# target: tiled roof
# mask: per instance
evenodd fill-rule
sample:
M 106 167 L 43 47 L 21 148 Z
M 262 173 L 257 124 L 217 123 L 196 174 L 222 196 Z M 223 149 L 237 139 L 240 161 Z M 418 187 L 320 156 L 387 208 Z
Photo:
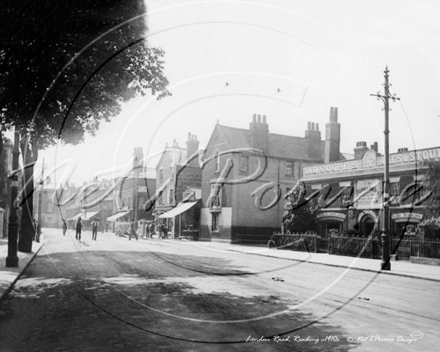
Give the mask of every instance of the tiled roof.
M 308 159 L 307 150 L 307 140 L 303 137 L 289 136 L 285 135 L 269 133 L 269 155 L 277 157 L 293 159 Z M 248 130 L 219 125 L 217 125 L 220 133 L 223 137 L 230 149 L 239 148 L 251 148 L 251 132 Z M 321 140 L 321 155 L 323 159 L 325 142 Z

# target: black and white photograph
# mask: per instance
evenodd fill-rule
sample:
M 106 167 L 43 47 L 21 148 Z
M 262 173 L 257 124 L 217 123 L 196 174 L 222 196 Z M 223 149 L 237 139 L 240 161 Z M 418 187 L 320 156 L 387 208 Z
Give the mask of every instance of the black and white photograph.
M 358 0 L 0 0 L 0 352 L 206 352 L 437 351 L 440 344 L 440 20 L 440 3 L 434 0 Z

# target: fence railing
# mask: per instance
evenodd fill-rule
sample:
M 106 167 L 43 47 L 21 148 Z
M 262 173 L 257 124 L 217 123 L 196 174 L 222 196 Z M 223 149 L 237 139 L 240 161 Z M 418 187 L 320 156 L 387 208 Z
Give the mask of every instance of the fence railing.
M 376 237 L 330 236 L 326 238 L 322 238 L 316 234 L 300 233 L 295 233 L 291 234 L 274 234 L 275 246 L 280 249 L 288 249 L 297 251 L 314 252 L 314 253 L 325 252 L 335 255 L 340 255 L 367 258 L 381 259 L 382 255 L 382 244 L 380 238 Z M 416 240 L 409 238 L 400 239 L 392 238 L 390 241 L 390 254 L 396 254 L 399 260 L 408 260 L 412 257 L 419 257 L 436 259 L 440 259 L 440 239 L 436 240 Z
M 408 260 L 412 257 L 420 257 L 425 258 L 440 259 L 440 240 L 416 240 L 409 238 L 397 239 L 393 238 L 391 241 L 391 245 L 390 249 L 392 254 L 396 254 L 400 260 Z

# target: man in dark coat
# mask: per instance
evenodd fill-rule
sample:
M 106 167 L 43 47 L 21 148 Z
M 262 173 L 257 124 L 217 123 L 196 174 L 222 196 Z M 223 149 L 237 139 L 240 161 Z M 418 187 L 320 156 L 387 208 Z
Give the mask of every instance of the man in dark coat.
M 76 223 L 76 239 L 79 241 L 81 241 L 81 234 L 82 226 L 81 217 L 79 217 Z
M 96 218 L 94 220 L 93 218 L 92 225 L 92 240 L 95 240 L 96 241 L 98 229 L 98 222 Z
M 130 222 L 129 235 L 129 241 L 133 235 L 138 241 L 138 237 L 136 232 L 137 228 L 136 223 L 133 218 L 132 220 L 131 218 Z

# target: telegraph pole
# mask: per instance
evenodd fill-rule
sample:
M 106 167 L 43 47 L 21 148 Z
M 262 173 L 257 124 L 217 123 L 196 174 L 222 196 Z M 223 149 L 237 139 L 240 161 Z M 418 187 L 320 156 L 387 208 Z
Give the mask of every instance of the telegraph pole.
M 18 172 L 17 172 L 19 165 L 19 133 L 16 127 L 14 134 L 14 145 L 12 155 L 13 155 L 12 162 L 12 171 L 13 173 L 11 177 L 11 203 L 9 220 L 8 229 L 8 255 L 6 258 L 6 267 L 18 267 L 19 259 L 17 255 L 18 241 L 18 230 L 17 211 L 15 207 L 14 203 L 17 197 L 18 191 Z
M 384 102 L 385 119 L 384 142 L 385 153 L 384 160 L 384 170 L 383 193 L 383 220 L 382 222 L 383 226 L 381 238 L 382 242 L 382 253 L 381 270 L 391 270 L 390 257 L 389 225 L 389 203 L 390 193 L 389 170 L 389 100 L 391 99 L 394 101 L 401 99 L 389 94 L 389 71 L 387 65 L 384 72 L 385 74 L 384 92 L 383 96 L 379 91 L 377 94 L 371 94 Z

